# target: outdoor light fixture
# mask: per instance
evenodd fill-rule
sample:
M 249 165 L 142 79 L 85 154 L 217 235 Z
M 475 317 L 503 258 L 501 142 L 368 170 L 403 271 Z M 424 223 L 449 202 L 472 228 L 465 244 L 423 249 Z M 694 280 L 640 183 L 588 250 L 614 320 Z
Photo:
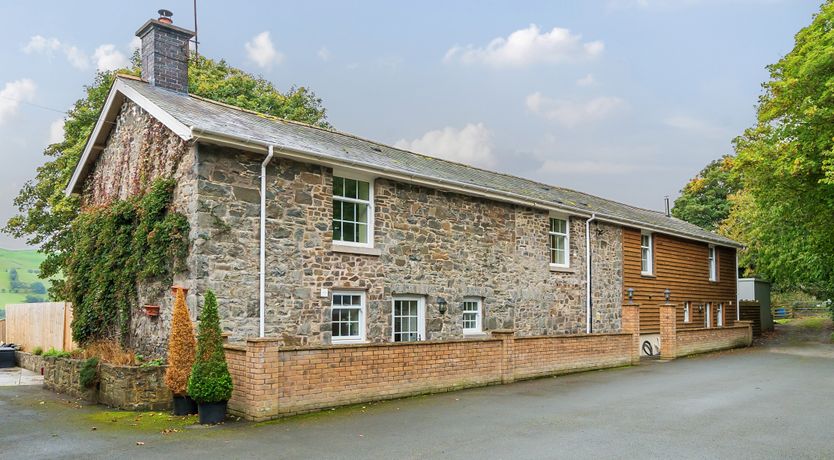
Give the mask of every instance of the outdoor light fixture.
M 438 296 L 437 300 L 438 310 L 440 314 L 445 314 L 447 311 L 447 301 L 443 298 Z
M 629 303 L 633 303 L 634 288 L 628 288 L 627 291 L 628 301 Z
M 669 303 L 671 295 L 671 290 L 668 288 L 666 288 L 664 292 L 666 302 Z

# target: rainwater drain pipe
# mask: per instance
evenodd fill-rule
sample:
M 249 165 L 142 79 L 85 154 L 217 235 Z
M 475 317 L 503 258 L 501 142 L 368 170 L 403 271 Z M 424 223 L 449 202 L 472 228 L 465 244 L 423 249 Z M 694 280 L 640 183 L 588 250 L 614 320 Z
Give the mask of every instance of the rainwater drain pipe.
M 259 279 L 259 337 L 263 338 L 265 335 L 265 259 L 266 243 L 265 239 L 266 211 L 266 202 L 267 182 L 266 177 L 268 164 L 272 159 L 274 152 L 273 145 L 268 145 L 268 154 L 261 166 L 260 208 L 260 249 L 259 254 L 260 258 Z
M 594 212 L 591 217 L 586 221 L 585 232 L 586 260 L 586 333 L 590 334 L 592 331 L 592 321 L 591 317 L 592 311 L 591 288 L 591 277 L 592 273 L 591 266 L 590 231 L 590 223 L 596 219 L 596 215 Z

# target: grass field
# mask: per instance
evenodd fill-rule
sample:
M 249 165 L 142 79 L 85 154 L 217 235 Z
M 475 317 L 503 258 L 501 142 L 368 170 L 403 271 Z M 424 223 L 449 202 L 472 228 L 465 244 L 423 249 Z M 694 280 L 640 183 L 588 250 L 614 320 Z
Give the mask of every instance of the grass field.
M 24 283 L 31 283 L 37 281 L 41 281 L 45 287 L 49 288 L 49 282 L 44 280 L 40 280 L 38 273 L 40 263 L 44 260 L 44 255 L 34 250 L 10 250 L 0 248 L 0 318 L 5 317 L 5 305 L 11 303 L 23 303 L 26 299 L 27 293 L 10 293 L 10 284 L 9 271 L 13 268 L 17 270 L 19 280 Z M 44 294 L 40 297 L 46 297 Z

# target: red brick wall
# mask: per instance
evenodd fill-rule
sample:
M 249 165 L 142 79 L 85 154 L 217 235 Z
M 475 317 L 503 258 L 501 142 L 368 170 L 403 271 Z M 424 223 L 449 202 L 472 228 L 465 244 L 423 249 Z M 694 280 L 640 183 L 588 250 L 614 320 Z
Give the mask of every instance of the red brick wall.
M 597 369 L 630 365 L 632 361 L 633 340 L 631 334 L 593 334 L 585 335 L 530 337 L 519 337 L 514 340 L 513 373 L 514 379 L 520 379 Z
M 719 328 L 706 328 L 679 330 L 677 332 L 677 357 L 707 352 L 738 347 L 749 346 L 752 341 L 752 334 L 750 326 L 744 322 L 737 325 Z
M 500 383 L 519 379 L 631 364 L 633 352 L 633 334 L 605 334 L 516 338 L 512 332 L 503 332 L 494 337 L 478 340 L 470 340 L 302 347 L 281 347 L 281 339 L 251 339 L 243 346 L 226 344 L 226 356 L 235 387 L 229 406 L 230 412 L 250 420 L 263 420 L 335 406 Z

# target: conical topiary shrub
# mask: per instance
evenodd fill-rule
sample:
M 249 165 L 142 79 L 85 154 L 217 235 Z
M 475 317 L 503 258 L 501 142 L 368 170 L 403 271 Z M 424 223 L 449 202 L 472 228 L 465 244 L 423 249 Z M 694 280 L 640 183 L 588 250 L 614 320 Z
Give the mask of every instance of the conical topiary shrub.
M 185 294 L 183 289 L 177 289 L 174 303 L 170 336 L 168 346 L 168 365 L 166 369 L 165 383 L 174 395 L 174 415 L 186 415 L 196 413 L 196 405 L 187 395 L 188 380 L 194 364 L 196 351 L 196 341 L 194 335 L 193 326 L 185 300 Z
M 224 419 L 228 400 L 231 396 L 233 386 L 225 358 L 221 328 L 220 328 L 216 297 L 212 291 L 208 291 L 205 296 L 205 302 L 200 317 L 198 330 L 196 359 L 188 383 L 188 394 L 199 404 L 200 423 L 218 423 Z

